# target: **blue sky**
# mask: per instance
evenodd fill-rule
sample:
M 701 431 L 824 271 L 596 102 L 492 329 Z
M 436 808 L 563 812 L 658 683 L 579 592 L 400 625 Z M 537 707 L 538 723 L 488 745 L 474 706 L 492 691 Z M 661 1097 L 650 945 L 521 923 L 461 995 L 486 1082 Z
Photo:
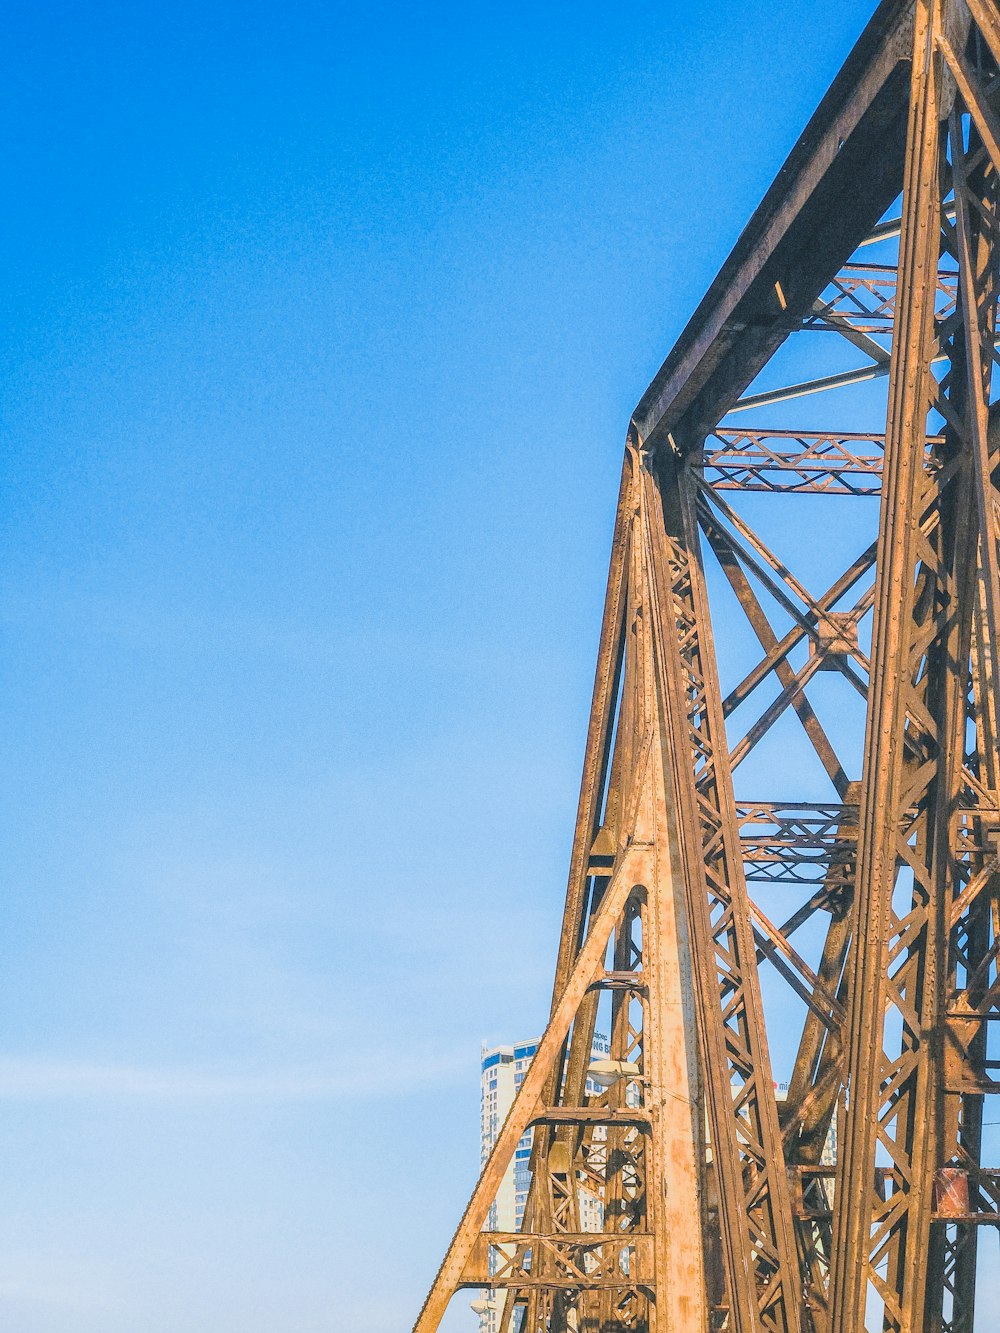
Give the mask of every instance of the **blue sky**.
M 410 1325 L 478 1166 L 478 1042 L 534 1034 L 547 1011 L 624 431 L 629 414 L 867 19 L 870 3 L 548 4 L 394 6 L 181 2 L 168 7 L 53 3 L 12 13 L 2 61 L 4 208 L 3 494 L 4 922 L 0 935 L 0 1314 L 16 1333 L 392 1333 Z

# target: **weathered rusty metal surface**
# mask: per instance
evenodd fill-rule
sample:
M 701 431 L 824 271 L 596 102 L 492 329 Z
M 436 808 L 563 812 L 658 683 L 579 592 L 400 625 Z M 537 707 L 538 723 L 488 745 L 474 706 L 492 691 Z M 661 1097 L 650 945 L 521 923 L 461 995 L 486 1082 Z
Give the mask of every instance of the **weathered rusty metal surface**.
M 725 266 L 631 417 L 549 1026 L 416 1324 L 417 1333 L 434 1333 L 454 1292 L 476 1285 L 496 1294 L 504 1333 L 982 1333 L 992 1313 L 975 1310 L 979 1232 L 1000 1225 L 1000 1170 L 984 1161 L 984 1129 L 1000 1119 L 1000 1062 L 988 1038 L 1000 1020 L 1000 366 L 1000 4 L 995 0 L 885 0 Z M 483 1232 L 491 1200 L 518 1140 L 532 1128 L 531 1185 L 520 1233 Z M 788 340 L 809 340 L 811 378 L 770 388 L 754 379 Z M 601 1085 L 587 1075 L 597 1019 L 611 1030 L 610 1074 Z M 713 637 L 713 607 L 727 601 L 724 637 Z M 797 428 L 789 404 L 807 397 L 811 412 Z M 795 568 L 826 570 L 818 594 Z M 799 506 L 790 525 L 767 519 L 785 506 Z M 780 1089 L 772 1075 L 776 1060 L 792 1067 Z

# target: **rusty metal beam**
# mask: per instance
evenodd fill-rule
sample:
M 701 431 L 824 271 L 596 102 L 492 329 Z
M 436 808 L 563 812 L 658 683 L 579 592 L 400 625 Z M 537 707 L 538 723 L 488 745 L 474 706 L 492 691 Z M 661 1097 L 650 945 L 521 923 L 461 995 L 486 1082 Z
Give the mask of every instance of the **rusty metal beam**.
M 802 317 L 833 275 L 881 218 L 899 191 L 905 147 L 912 5 L 905 0 L 883 0 L 855 49 L 676 345 L 636 407 L 632 419 L 638 439 L 658 447 L 670 433 L 682 448 L 689 447 L 715 425 L 788 335 L 786 314 L 776 296 L 775 283 L 780 284 L 788 310 Z
M 549 1026 L 415 1327 L 433 1333 L 454 1291 L 480 1285 L 498 1297 L 484 1333 L 981 1333 L 991 1317 L 976 1311 L 978 1228 L 1000 1222 L 1000 1172 L 982 1165 L 985 1108 L 1000 1095 L 1000 1065 L 986 1039 L 1000 1015 L 1000 601 L 1000 0 L 885 0 L 630 423 Z M 513 1148 L 531 1132 L 531 1182 L 520 1232 L 481 1230 Z M 870 524 L 848 569 L 829 555 L 822 596 L 807 591 L 841 497 L 872 500 L 851 510 Z M 811 338 L 816 373 L 810 382 L 762 391 L 753 380 L 786 338 Z M 771 405 L 821 391 L 826 421 L 808 431 L 766 424 Z M 797 1053 L 783 1099 L 776 1096 L 768 1025 Z M 605 1083 L 595 1083 L 590 1050 L 599 1013 L 611 1032 Z M 850 372 L 822 364 L 823 348 L 848 341 L 870 363 Z M 766 506 L 804 506 L 788 526 L 769 526 Z M 731 598 L 717 653 L 712 604 Z M 829 792 L 799 789 L 805 759 Z M 884 419 L 871 419 L 873 393 L 883 385 Z M 734 428 L 730 412 L 753 410 L 752 427 Z M 878 243 L 877 264 L 855 252 Z

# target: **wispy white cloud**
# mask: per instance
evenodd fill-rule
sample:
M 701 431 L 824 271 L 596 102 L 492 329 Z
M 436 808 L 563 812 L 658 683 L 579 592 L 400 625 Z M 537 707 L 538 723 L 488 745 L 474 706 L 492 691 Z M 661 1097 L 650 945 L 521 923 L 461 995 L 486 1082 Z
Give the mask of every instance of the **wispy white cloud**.
M 9 1311 L 12 1307 L 21 1306 L 30 1307 L 35 1306 L 46 1307 L 61 1311 L 85 1311 L 108 1308 L 110 1303 L 102 1292 L 92 1292 L 76 1284 L 47 1282 L 36 1284 L 20 1279 L 6 1280 L 0 1276 L 0 1308 Z
M 115 1275 L 91 1255 L 86 1261 L 79 1256 L 48 1251 L 39 1253 L 19 1248 L 0 1257 L 0 1308 L 9 1318 L 17 1309 L 48 1308 L 63 1318 L 96 1311 L 110 1312 L 117 1304 Z
M 377 1058 L 345 1056 L 342 1065 L 334 1068 L 243 1071 L 222 1071 L 199 1068 L 141 1066 L 0 1057 L 0 1101 L 30 1100 L 99 1099 L 297 1101 L 335 1101 L 349 1096 L 356 1100 L 397 1094 L 400 1087 L 430 1086 L 466 1078 L 469 1063 L 467 1052 L 459 1055 L 396 1053 Z

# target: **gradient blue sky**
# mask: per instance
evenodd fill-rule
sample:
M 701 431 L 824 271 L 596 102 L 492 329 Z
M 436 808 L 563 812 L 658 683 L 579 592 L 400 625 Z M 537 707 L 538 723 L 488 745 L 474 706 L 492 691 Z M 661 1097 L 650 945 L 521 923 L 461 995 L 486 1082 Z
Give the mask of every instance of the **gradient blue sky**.
M 633 407 L 870 14 L 872 2 L 433 5 L 181 2 L 168 6 L 52 3 L 10 11 L 0 62 L 4 180 L 3 609 L 3 925 L 0 936 L 0 1320 L 16 1333 L 394 1333 L 409 1326 L 478 1166 L 478 1042 L 535 1033 L 547 1010 L 624 430 Z

